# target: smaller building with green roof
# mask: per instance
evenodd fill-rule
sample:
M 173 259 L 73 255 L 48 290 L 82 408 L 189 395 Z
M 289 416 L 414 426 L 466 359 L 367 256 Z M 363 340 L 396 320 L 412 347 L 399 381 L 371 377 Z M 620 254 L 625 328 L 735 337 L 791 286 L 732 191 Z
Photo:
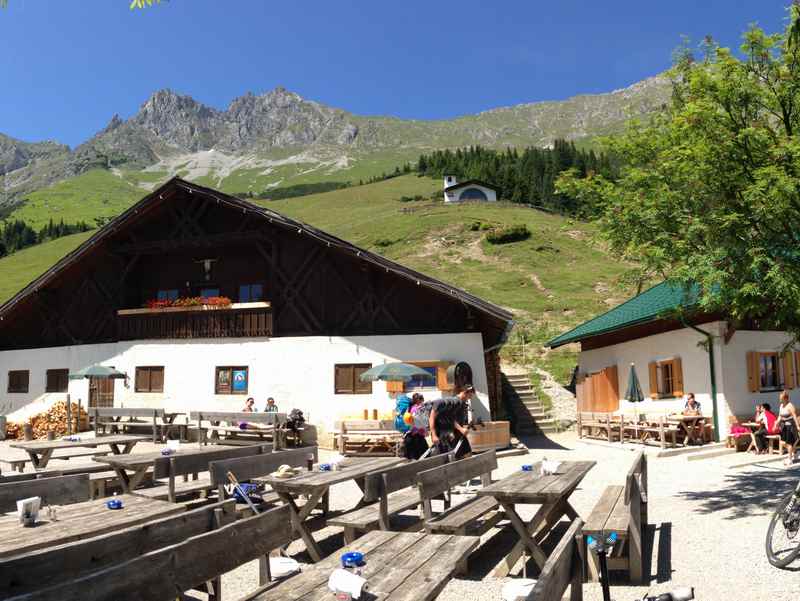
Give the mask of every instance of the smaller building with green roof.
M 750 419 L 754 415 L 756 403 L 768 402 L 777 410 L 779 393 L 786 388 L 794 402 L 800 402 L 800 351 L 789 347 L 792 338 L 787 332 L 735 328 L 723 313 L 713 314 L 699 310 L 699 289 L 667 281 L 654 286 L 623 303 L 559 335 L 545 344 L 552 349 L 571 344 L 581 345 L 575 374 L 578 411 L 613 412 L 635 411 L 656 418 L 679 413 L 684 409 L 687 394 L 693 392 L 700 403 L 703 414 L 712 417 L 712 378 L 715 385 L 718 420 L 707 419 L 709 425 L 716 422 L 723 438 L 727 433 L 728 416 Z M 644 400 L 635 404 L 623 399 L 629 386 L 631 364 L 640 382 Z

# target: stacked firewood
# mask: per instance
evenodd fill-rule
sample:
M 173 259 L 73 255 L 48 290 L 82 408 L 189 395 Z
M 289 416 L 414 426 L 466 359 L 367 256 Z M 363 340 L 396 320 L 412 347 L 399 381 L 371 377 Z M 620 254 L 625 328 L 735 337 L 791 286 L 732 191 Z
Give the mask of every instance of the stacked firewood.
M 59 401 L 45 411 L 30 417 L 27 423 L 31 423 L 34 438 L 46 438 L 49 432 L 53 432 L 53 436 L 58 437 L 67 434 L 67 402 Z M 6 428 L 6 438 L 11 439 L 24 439 L 23 423 L 9 422 Z M 88 430 L 88 415 L 82 406 L 80 412 L 80 430 Z M 75 424 L 78 414 L 78 403 L 71 403 L 71 412 L 73 423 L 73 432 L 75 429 Z

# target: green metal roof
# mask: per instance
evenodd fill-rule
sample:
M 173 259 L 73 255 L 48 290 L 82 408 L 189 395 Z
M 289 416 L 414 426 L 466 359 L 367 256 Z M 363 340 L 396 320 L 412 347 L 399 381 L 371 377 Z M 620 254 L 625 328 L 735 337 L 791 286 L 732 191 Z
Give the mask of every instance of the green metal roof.
M 683 286 L 669 282 L 663 282 L 614 308 L 574 328 L 547 342 L 546 346 L 554 348 L 602 334 L 626 328 L 631 326 L 656 320 L 664 314 L 680 307 L 686 308 L 695 305 L 698 299 L 699 289 L 695 286 L 687 292 Z

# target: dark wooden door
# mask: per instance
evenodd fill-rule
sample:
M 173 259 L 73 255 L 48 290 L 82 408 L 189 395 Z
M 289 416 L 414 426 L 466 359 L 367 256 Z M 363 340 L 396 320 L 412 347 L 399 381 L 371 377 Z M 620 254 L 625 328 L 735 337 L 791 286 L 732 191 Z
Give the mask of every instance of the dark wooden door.
M 89 407 L 114 407 L 114 379 L 98 378 L 91 377 L 89 380 Z

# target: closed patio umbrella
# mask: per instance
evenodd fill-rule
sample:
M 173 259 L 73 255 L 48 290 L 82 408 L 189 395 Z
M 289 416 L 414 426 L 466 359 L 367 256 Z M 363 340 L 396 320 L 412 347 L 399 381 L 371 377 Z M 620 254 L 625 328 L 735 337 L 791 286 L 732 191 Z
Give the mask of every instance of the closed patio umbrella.
M 642 402 L 644 398 L 638 378 L 635 369 L 634 363 L 631 363 L 627 391 L 626 389 L 625 399 L 632 403 L 637 403 Z M 635 434 L 638 441 L 638 417 L 635 424 Z M 621 434 L 621 440 L 623 438 Z
M 74 372 L 70 372 L 68 378 L 71 380 L 76 380 L 92 378 L 92 377 L 102 379 L 125 379 L 128 375 L 111 367 L 99 365 L 92 365 Z
M 364 372 L 360 376 L 361 381 L 401 381 L 408 382 L 415 378 L 423 378 L 434 379 L 430 373 L 423 369 L 414 365 L 400 362 L 388 363 L 375 366 Z

